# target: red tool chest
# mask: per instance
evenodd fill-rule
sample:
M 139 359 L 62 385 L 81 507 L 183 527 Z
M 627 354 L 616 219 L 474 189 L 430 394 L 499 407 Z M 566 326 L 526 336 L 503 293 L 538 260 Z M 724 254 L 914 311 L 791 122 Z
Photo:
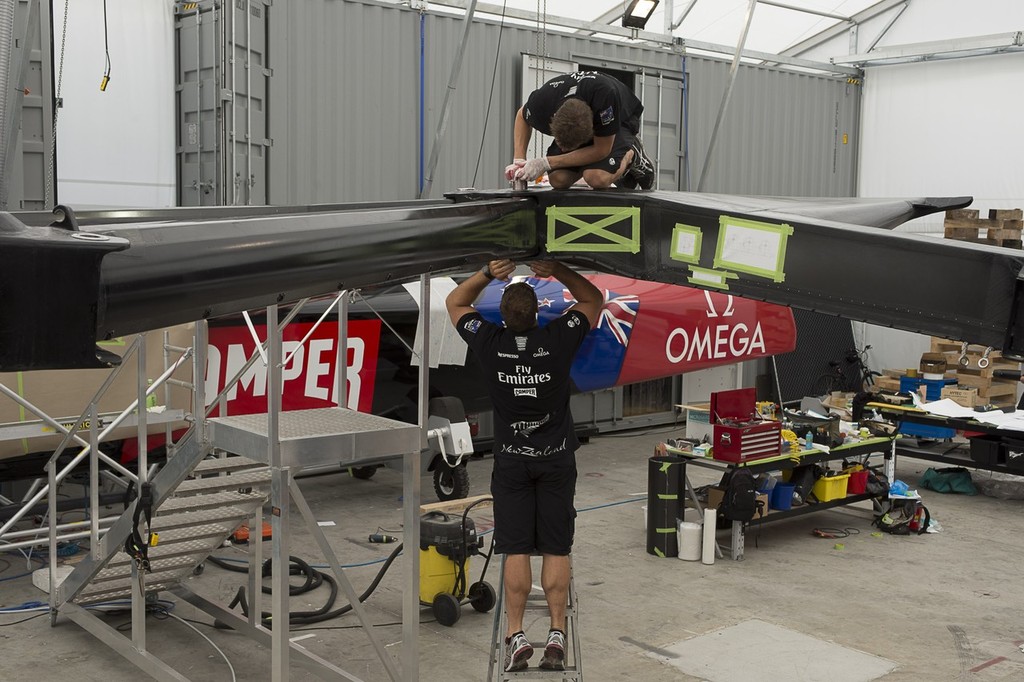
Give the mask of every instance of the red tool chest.
M 756 395 L 753 387 L 712 393 L 710 399 L 710 415 L 713 422 L 713 459 L 734 462 L 743 462 L 780 455 L 781 451 L 780 442 L 781 422 L 761 419 L 756 412 Z

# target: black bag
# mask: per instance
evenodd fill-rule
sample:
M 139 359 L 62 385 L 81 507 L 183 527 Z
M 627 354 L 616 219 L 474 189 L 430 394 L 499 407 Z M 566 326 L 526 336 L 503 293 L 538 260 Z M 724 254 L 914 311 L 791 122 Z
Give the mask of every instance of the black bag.
M 724 490 L 723 499 L 718 510 L 719 514 L 728 520 L 733 521 L 748 522 L 753 519 L 757 511 L 757 494 L 754 476 L 747 468 L 737 468 L 725 475 L 720 485 Z M 761 510 L 762 515 L 765 510 Z
M 926 506 L 916 501 L 909 501 L 894 505 L 890 510 L 876 517 L 873 522 L 882 532 L 897 535 L 924 534 L 927 530 L 930 520 L 930 514 Z
M 868 468 L 868 475 L 865 487 L 866 492 L 876 497 L 886 497 L 889 492 L 889 483 L 885 476 L 872 468 Z
M 798 495 L 801 502 L 806 503 L 811 495 L 814 484 L 823 474 L 821 467 L 815 464 L 806 464 L 795 467 L 792 471 L 789 481 L 794 487 L 794 492 Z

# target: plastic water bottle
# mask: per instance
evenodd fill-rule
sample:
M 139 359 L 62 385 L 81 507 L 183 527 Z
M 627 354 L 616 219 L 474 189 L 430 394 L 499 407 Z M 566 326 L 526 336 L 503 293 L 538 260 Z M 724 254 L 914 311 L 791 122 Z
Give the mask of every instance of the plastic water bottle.
M 809 450 L 813 449 L 813 433 L 810 429 L 805 436 L 805 450 Z

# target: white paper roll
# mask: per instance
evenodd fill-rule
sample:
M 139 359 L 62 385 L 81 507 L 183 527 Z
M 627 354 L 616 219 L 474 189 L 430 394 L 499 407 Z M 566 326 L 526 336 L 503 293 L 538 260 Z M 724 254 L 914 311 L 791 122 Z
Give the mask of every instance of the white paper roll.
M 701 559 L 702 547 L 702 524 L 698 523 L 683 521 L 679 523 L 679 549 L 678 558 L 682 560 L 691 561 L 697 561 Z
M 717 509 L 709 508 L 705 508 L 704 513 L 703 536 L 703 544 L 701 560 L 703 564 L 710 565 L 715 563 L 715 545 L 716 533 Z

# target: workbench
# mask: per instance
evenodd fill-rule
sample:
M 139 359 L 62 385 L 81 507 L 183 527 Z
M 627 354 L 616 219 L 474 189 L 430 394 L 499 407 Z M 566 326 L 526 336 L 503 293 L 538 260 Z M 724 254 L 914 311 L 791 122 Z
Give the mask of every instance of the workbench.
M 840 460 L 858 460 L 864 465 L 871 456 L 884 456 L 884 475 L 890 483 L 894 480 L 894 439 L 878 437 L 865 439 L 859 442 L 828 448 L 817 446 L 812 449 L 740 463 L 722 461 L 680 450 L 668 445 L 663 446 L 666 453 L 686 458 L 687 465 L 694 465 L 724 473 L 742 467 L 754 474 L 792 469 L 798 466 Z M 824 510 L 870 500 L 874 500 L 875 496 L 869 493 L 851 495 L 827 502 L 807 503 L 785 510 L 771 510 L 749 522 L 733 521 L 731 525 L 730 555 L 733 560 L 741 560 L 744 554 L 746 528 Z M 688 496 L 702 518 L 703 506 L 699 503 L 687 472 L 685 484 Z
M 870 402 L 864 408 L 876 410 L 881 416 L 898 424 L 902 422 L 938 427 L 950 428 L 955 430 L 1008 438 L 1024 441 L 1024 433 L 1020 430 L 1001 428 L 993 424 L 968 418 L 948 417 L 931 414 L 917 407 L 892 405 L 887 403 Z M 960 466 L 1024 476 L 1024 471 L 1001 463 L 993 463 L 978 461 L 972 458 L 969 451 L 963 454 L 953 454 L 964 449 L 965 444 L 952 444 L 945 442 L 933 445 L 925 445 L 912 437 L 898 439 L 895 444 L 895 454 Z

